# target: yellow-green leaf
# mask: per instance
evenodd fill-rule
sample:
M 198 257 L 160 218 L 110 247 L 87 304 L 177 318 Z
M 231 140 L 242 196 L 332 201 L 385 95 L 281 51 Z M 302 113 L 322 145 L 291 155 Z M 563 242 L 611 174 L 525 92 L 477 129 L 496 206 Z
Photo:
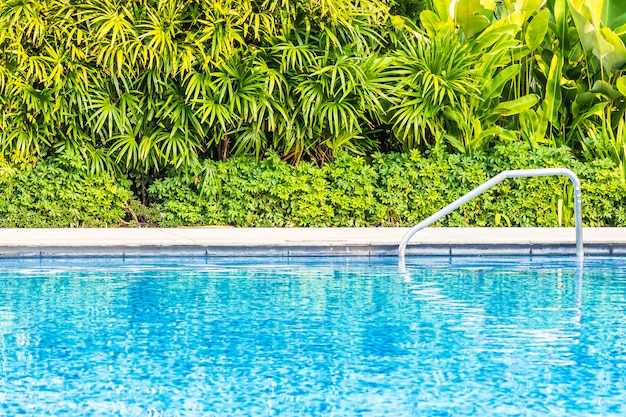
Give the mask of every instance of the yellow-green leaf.
M 619 92 L 624 96 L 626 96 L 626 77 L 622 76 L 623 77 L 618 78 L 616 82 L 616 86 Z
M 547 32 L 548 27 L 548 23 L 550 16 L 550 10 L 544 9 L 537 13 L 533 19 L 529 23 L 525 33 L 524 38 L 526 44 L 531 51 L 535 51 L 539 47 L 543 41 Z
M 533 107 L 539 100 L 538 96 L 534 94 L 529 94 L 524 96 L 508 101 L 500 103 L 496 109 L 496 111 L 500 113 L 504 116 L 506 116 L 518 114 Z

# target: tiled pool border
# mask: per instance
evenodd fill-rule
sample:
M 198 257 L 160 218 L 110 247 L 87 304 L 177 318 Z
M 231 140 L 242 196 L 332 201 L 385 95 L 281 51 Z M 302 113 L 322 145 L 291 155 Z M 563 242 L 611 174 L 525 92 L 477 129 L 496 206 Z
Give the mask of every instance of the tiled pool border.
M 310 256 L 396 256 L 398 244 L 408 228 L 253 228 L 200 227 L 196 228 L 149 229 L 144 228 L 132 229 L 2 229 L 0 239 L 0 258 L 29 257 L 69 257 L 73 256 L 96 257 L 187 256 L 198 257 L 263 256 L 289 257 Z M 407 255 L 434 256 L 534 256 L 567 255 L 575 253 L 574 228 L 429 228 L 416 235 L 407 248 Z M 584 228 L 583 235 L 586 256 L 626 256 L 626 228 Z

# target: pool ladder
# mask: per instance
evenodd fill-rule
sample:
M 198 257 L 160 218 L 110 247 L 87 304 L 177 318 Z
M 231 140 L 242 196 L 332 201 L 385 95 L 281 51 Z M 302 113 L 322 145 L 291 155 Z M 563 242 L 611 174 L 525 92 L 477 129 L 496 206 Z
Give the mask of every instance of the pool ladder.
M 576 254 L 579 259 L 583 259 L 584 253 L 583 249 L 582 232 L 581 195 L 581 187 L 580 182 L 575 173 L 568 169 L 562 168 L 547 168 L 543 169 L 513 170 L 504 171 L 474 189 L 432 215 L 410 229 L 405 235 L 399 245 L 399 255 L 401 263 L 404 263 L 407 244 L 415 234 L 451 212 L 472 199 L 505 179 L 512 178 L 527 177 L 550 176 L 564 175 L 570 179 L 574 186 L 575 225 L 576 239 Z

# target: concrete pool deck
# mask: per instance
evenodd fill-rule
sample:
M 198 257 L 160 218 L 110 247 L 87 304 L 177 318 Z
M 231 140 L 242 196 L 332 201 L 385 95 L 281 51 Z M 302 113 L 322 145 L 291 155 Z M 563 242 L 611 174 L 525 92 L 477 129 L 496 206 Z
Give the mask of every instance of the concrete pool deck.
M 386 256 L 397 255 L 397 246 L 409 228 L 267 228 L 192 227 L 184 228 L 34 229 L 2 229 L 0 235 L 0 257 L 109 256 L 359 256 Z M 428 228 L 416 233 L 407 248 L 407 255 L 438 256 L 471 255 L 567 255 L 575 253 L 575 228 Z M 584 228 L 583 240 L 586 255 L 626 256 L 626 228 Z

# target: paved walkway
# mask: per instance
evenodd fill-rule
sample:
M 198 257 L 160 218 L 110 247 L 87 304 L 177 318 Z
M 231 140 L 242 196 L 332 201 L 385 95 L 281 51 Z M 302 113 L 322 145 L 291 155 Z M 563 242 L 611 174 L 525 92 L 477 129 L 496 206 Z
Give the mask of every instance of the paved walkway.
M 0 234 L 0 257 L 29 256 L 145 256 L 150 255 L 173 256 L 268 256 L 396 255 L 398 245 L 408 228 L 255 228 L 199 227 L 162 229 L 151 228 L 83 229 L 1 229 Z M 570 254 L 575 252 L 575 228 L 427 228 L 414 236 L 407 250 L 407 255 L 541 255 Z M 626 228 L 588 228 L 582 231 L 586 255 L 626 255 Z

